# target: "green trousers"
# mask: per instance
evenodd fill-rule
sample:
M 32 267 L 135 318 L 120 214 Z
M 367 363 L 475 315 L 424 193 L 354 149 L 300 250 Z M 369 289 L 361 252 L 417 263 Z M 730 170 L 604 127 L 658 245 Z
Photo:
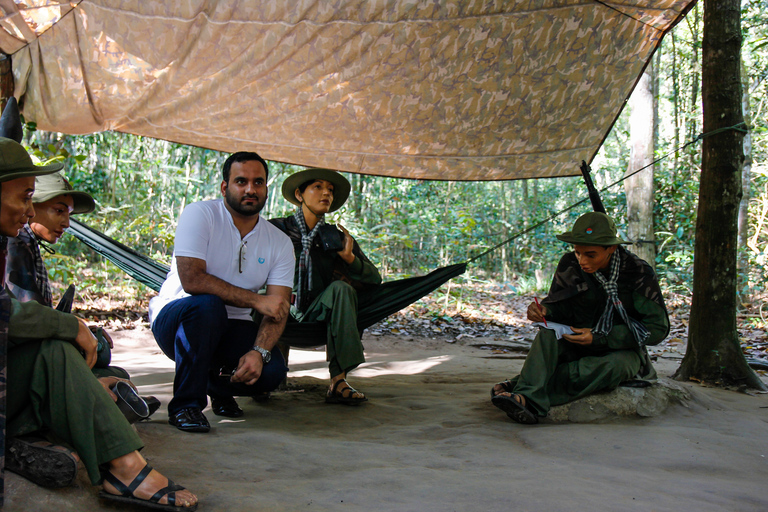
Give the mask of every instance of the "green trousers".
M 327 340 L 326 351 L 331 377 L 351 371 L 365 361 L 360 333 L 357 328 L 358 295 L 355 289 L 347 283 L 342 281 L 334 281 L 312 302 L 302 318 L 302 322 L 325 322 L 327 326 Z
M 87 366 L 83 358 L 71 343 L 55 340 L 41 340 L 28 342 L 8 349 L 7 401 L 7 436 L 12 437 L 34 433 L 51 434 L 59 441 L 68 444 L 76 451 L 83 462 L 94 485 L 101 483 L 100 465 L 144 447 L 139 437 Z
M 636 351 L 629 350 L 603 351 L 599 352 L 562 340 L 557 340 L 553 330 L 541 329 L 533 342 L 520 374 L 511 380 L 514 392 L 526 396 L 526 403 L 531 405 L 541 416 L 545 416 L 552 406 L 560 405 L 597 392 L 615 389 L 623 381 L 630 379 L 638 373 L 642 362 Z

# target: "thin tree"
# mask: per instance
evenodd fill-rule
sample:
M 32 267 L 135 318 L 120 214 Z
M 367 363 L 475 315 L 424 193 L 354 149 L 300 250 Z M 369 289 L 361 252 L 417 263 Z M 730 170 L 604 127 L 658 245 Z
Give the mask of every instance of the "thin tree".
M 738 220 L 738 244 L 740 252 L 739 265 L 738 264 L 739 271 L 745 275 L 749 273 L 748 248 L 747 243 L 748 239 L 749 207 L 751 183 L 751 170 L 753 161 L 752 150 L 752 141 L 751 132 L 747 132 L 744 137 L 743 145 L 745 158 L 742 171 L 742 196 L 739 209 Z M 750 112 L 750 90 L 749 77 L 742 58 L 741 62 L 743 97 L 742 101 L 744 120 L 748 127 L 751 125 Z
M 633 241 L 632 251 L 655 268 L 655 259 L 656 253 L 654 239 L 653 209 L 654 201 L 654 166 L 651 165 L 638 173 L 632 175 L 624 181 L 627 206 L 627 229 L 629 238 Z M 653 88 L 654 76 L 654 67 L 651 63 L 646 69 L 631 96 L 629 101 L 630 111 L 630 129 L 631 151 L 627 173 L 630 174 L 649 165 L 653 161 L 655 148 L 655 116 Z
M 737 224 L 739 204 L 742 193 L 741 172 L 744 159 L 742 124 L 743 120 L 740 66 L 741 33 L 740 20 L 740 0 L 705 0 L 702 64 L 703 127 L 705 134 L 722 128 L 721 132 L 703 139 L 702 164 L 696 231 L 693 294 L 688 345 L 685 357 L 675 375 L 678 380 L 694 379 L 725 385 L 741 385 L 761 389 L 767 388 L 748 365 L 741 350 L 736 325 L 737 293 Z

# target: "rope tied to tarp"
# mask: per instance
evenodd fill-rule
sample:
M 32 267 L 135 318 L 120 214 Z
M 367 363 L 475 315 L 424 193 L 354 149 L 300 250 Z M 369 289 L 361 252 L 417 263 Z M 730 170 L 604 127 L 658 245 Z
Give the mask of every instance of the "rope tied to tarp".
M 626 173 L 622 178 L 600 189 L 598 192 L 602 193 L 618 184 L 650 167 L 674 154 L 703 139 L 726 131 L 733 130 L 745 133 L 749 133 L 749 126 L 743 121 L 735 125 L 716 129 L 709 132 L 699 134 L 694 138 L 677 148 L 654 160 L 650 163 L 630 173 Z M 468 259 L 466 263 L 471 263 L 505 245 L 509 244 L 517 238 L 532 231 L 580 205 L 590 200 L 589 196 L 551 215 L 529 227 L 516 233 L 512 236 L 482 252 Z

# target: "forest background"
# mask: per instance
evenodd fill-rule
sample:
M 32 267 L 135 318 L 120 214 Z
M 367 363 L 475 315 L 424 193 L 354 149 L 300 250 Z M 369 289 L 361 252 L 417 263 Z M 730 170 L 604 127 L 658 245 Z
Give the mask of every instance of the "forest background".
M 545 290 L 559 257 L 568 247 L 554 238 L 590 207 L 588 202 L 556 216 L 561 211 L 587 197 L 582 177 L 488 182 L 421 181 L 346 174 L 353 187 L 348 203 L 328 220 L 346 226 L 387 279 L 423 274 L 439 266 L 461 262 L 555 215 L 551 220 L 527 232 L 473 263 L 465 275 L 453 280 L 453 287 L 443 287 L 444 305 L 460 306 L 462 285 L 482 283 L 521 294 Z M 66 173 L 75 189 L 91 192 L 98 204 L 96 212 L 76 218 L 155 259 L 170 264 L 176 221 L 187 203 L 219 197 L 220 169 L 228 154 L 109 131 L 80 137 L 40 131 L 28 122 L 24 142 L 40 160 L 63 159 Z M 653 59 L 653 115 L 658 120 L 653 135 L 655 152 L 653 226 L 656 251 L 655 264 L 665 292 L 689 297 L 692 285 L 694 237 L 701 158 L 701 50 L 703 7 L 700 3 L 667 35 Z M 768 124 L 765 113 L 768 90 L 768 0 L 742 1 L 744 116 L 750 130 L 745 142 L 743 217 L 740 221 L 740 302 L 755 313 L 746 317 L 751 325 L 762 329 L 768 316 L 764 288 L 768 250 Z M 74 283 L 82 297 L 110 296 L 115 299 L 144 299 L 154 292 L 132 280 L 72 236 L 67 236 L 55 247 L 56 253 L 44 255 L 54 283 Z M 630 166 L 630 108 L 624 110 L 592 163 L 593 177 L 598 190 L 617 182 L 601 194 L 608 213 L 617 220 L 620 229 L 626 229 L 627 199 L 621 180 Z M 268 218 L 290 215 L 294 209 L 279 194 L 283 180 L 301 167 L 271 162 L 269 179 L 270 195 L 262 215 Z

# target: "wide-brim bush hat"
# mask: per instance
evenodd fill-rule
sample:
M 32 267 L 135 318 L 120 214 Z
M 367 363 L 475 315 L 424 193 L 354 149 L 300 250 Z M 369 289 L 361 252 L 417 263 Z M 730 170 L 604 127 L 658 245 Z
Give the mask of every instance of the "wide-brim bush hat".
M 333 200 L 329 210 L 331 212 L 338 210 L 346 201 L 350 193 L 351 186 L 348 180 L 338 172 L 328 169 L 311 168 L 296 173 L 288 177 L 284 182 L 282 186 L 282 194 L 285 199 L 291 203 L 298 206 L 302 204 L 295 198 L 295 192 L 299 186 L 308 181 L 313 180 L 324 180 L 332 183 L 334 187 L 333 194 Z
M 42 203 L 59 196 L 68 195 L 72 197 L 74 206 L 72 214 L 90 213 L 96 208 L 95 201 L 91 195 L 85 192 L 79 191 L 75 191 L 71 185 L 61 173 L 52 174 L 36 177 L 35 182 L 35 190 L 32 199 L 33 203 L 37 204 Z
M 617 236 L 617 229 L 613 220 L 607 214 L 596 212 L 589 212 L 579 217 L 574 224 L 572 230 L 555 236 L 560 240 L 572 244 L 590 246 L 611 246 L 621 244 L 630 244 L 631 242 L 623 240 Z
M 49 174 L 59 171 L 65 166 L 61 163 L 57 162 L 46 165 L 35 165 L 24 147 L 16 141 L 8 138 L 0 137 L 0 182 L 3 182 L 25 177 L 38 176 Z

